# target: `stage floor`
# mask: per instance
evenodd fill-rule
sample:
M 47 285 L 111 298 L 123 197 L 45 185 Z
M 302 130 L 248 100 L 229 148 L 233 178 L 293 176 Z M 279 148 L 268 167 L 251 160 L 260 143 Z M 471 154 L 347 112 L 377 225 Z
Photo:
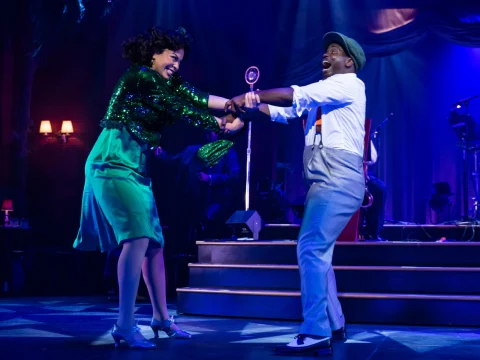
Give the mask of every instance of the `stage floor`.
M 195 335 L 189 340 L 174 340 L 163 336 L 157 341 L 158 349 L 149 351 L 131 350 L 125 348 L 115 349 L 109 331 L 116 319 L 116 304 L 107 301 L 102 297 L 64 297 L 60 298 L 0 298 L 0 356 L 1 360 L 18 359 L 99 359 L 183 359 L 265 359 L 273 356 L 271 350 L 274 346 L 288 342 L 297 334 L 299 324 L 293 322 L 209 317 L 179 316 L 177 320 L 181 327 Z M 329 359 L 370 360 L 458 359 L 476 359 L 480 353 L 480 329 L 435 327 L 419 327 L 351 324 L 348 329 L 350 339 L 345 343 L 334 343 L 334 355 Z M 137 317 L 139 324 L 147 338 L 152 338 L 153 334 L 148 325 L 151 309 L 149 304 L 138 304 Z M 175 306 L 170 304 L 171 314 L 175 314 Z

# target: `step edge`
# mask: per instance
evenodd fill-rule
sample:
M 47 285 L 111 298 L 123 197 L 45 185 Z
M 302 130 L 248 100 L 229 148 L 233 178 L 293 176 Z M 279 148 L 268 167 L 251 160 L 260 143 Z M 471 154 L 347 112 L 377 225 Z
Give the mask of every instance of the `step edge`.
M 342 265 L 333 266 L 335 271 L 350 271 L 354 270 L 359 271 L 397 271 L 402 272 L 404 271 L 419 272 L 423 271 L 428 272 L 480 272 L 480 267 L 433 267 L 411 266 L 374 266 Z M 207 263 L 189 263 L 187 267 L 194 268 L 212 268 L 245 269 L 259 269 L 282 270 L 298 270 L 298 265 L 268 264 L 225 264 L 213 263 L 215 264 Z
M 196 245 L 202 246 L 203 245 L 213 245 L 244 246 L 248 246 L 252 245 L 259 246 L 278 246 L 276 245 L 283 246 L 297 246 L 297 240 L 280 240 L 265 241 L 253 240 L 251 241 L 223 241 L 225 242 L 217 241 L 196 241 Z
M 371 242 L 348 241 L 335 242 L 335 246 L 401 246 L 436 247 L 449 246 L 472 247 L 480 246 L 480 242 L 432 242 L 422 241 L 418 242 L 406 241 Z M 281 241 L 277 240 L 260 240 L 238 241 L 196 241 L 196 245 L 201 246 L 209 245 L 210 246 L 216 245 L 217 246 L 225 245 L 232 246 L 297 246 L 297 240 L 292 240 L 286 239 Z
M 338 293 L 339 298 L 375 299 L 383 299 L 390 300 L 394 299 L 413 300 L 439 300 L 462 301 L 480 301 L 480 295 L 472 295 L 468 296 L 464 295 L 443 295 L 421 294 L 400 294 L 378 293 Z M 243 295 L 260 296 L 298 297 L 302 294 L 298 291 L 285 291 L 253 290 L 242 290 L 218 288 L 178 288 L 175 290 L 179 293 L 195 293 L 218 294 Z
M 248 290 L 216 288 L 193 288 L 187 287 L 185 288 L 177 288 L 176 291 L 182 293 L 197 293 L 220 294 L 247 295 L 260 296 L 269 296 L 300 297 L 300 291 L 289 291 L 267 290 Z
M 386 223 L 388 224 L 384 224 L 384 228 L 422 228 L 445 229 L 452 229 L 457 228 L 455 229 L 474 228 L 480 228 L 480 225 L 452 224 L 448 225 L 430 224 L 390 224 Z M 296 228 L 300 228 L 302 224 L 292 224 L 272 223 L 262 225 L 265 228 L 273 228 L 277 227 L 281 228 L 286 227 Z

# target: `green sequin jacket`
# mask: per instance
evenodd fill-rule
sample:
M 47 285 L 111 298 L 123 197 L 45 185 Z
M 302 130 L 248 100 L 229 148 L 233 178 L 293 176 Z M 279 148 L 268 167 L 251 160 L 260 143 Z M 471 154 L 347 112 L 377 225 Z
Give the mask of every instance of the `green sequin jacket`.
M 113 92 L 106 114 L 100 125 L 105 128 L 120 128 L 124 127 L 139 140 L 145 143 L 152 149 L 160 146 L 160 140 L 164 127 L 177 121 L 185 121 L 191 125 L 220 133 L 220 129 L 216 120 L 208 111 L 208 100 L 209 94 L 198 90 L 182 79 L 179 75 L 175 74 L 168 81 L 155 71 L 145 66 L 132 65 L 119 80 Z M 218 140 L 199 149 L 198 155 L 208 166 L 212 166 L 219 161 L 233 145 L 232 141 Z

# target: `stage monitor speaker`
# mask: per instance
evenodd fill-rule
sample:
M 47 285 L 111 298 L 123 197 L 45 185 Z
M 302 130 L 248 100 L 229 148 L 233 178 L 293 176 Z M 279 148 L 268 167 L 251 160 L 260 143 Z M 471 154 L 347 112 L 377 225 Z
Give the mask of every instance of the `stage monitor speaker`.
M 233 230 L 233 236 L 237 238 L 253 238 L 253 240 L 259 240 L 259 233 L 262 227 L 262 221 L 260 216 L 257 211 L 253 210 L 249 210 L 245 211 L 236 211 L 226 222 L 227 226 Z

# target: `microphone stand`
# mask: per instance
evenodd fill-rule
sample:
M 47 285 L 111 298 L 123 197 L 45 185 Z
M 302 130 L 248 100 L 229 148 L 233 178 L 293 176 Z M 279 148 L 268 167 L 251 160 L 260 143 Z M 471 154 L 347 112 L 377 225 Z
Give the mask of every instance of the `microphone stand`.
M 385 125 L 388 120 L 395 114 L 391 113 L 374 129 L 374 130 L 371 134 L 370 138 L 373 139 L 374 144 L 376 147 L 377 152 L 377 156 L 379 156 L 381 148 L 380 133 L 381 128 Z M 377 165 L 376 174 L 375 174 L 378 178 L 379 168 L 378 159 L 377 161 Z M 366 145 L 369 146 L 369 144 Z M 371 154 L 371 149 L 370 152 Z
M 371 133 L 371 137 L 376 144 L 377 153 L 377 157 L 379 157 L 381 152 L 380 130 L 394 114 L 390 113 Z M 410 224 L 405 222 L 389 219 L 384 219 L 384 223 L 386 222 L 396 224 Z M 378 179 L 379 167 L 380 169 L 378 158 L 377 159 L 377 168 L 375 174 Z

